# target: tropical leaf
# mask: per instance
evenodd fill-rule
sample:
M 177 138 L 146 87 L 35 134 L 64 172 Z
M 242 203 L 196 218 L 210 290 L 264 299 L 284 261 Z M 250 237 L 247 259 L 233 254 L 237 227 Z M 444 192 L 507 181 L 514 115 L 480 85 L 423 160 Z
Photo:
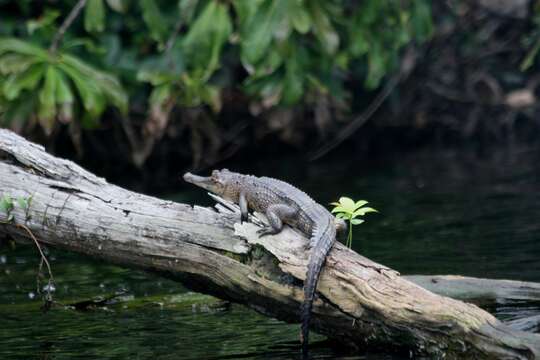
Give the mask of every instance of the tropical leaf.
M 0 55 L 11 52 L 21 54 L 27 55 L 38 58 L 45 61 L 51 60 L 50 54 L 45 50 L 38 46 L 32 44 L 26 41 L 19 40 L 14 38 L 0 38 Z
M 39 93 L 39 100 L 38 119 L 42 127 L 48 135 L 51 133 L 53 128 L 56 114 L 56 90 L 59 79 L 58 71 L 53 65 L 48 65 L 45 74 L 44 84 Z
M 7 79 L 3 84 L 3 93 L 7 100 L 12 100 L 18 98 L 21 91 L 26 90 L 34 90 L 37 86 L 39 82 L 42 78 L 45 70 L 44 64 L 37 64 L 32 66 L 25 72 L 11 75 Z
M 318 1 L 311 1 L 309 9 L 313 27 L 314 33 L 321 43 L 325 51 L 329 54 L 334 54 L 337 50 L 339 46 L 340 39 L 338 34 L 331 23 L 330 19 L 327 13 L 323 10 Z
M 255 64 L 264 56 L 275 34 L 280 28 L 281 23 L 286 14 L 290 0 L 265 0 L 258 8 L 255 14 L 247 23 L 242 32 L 242 39 L 241 48 L 243 61 L 249 64 Z
M 18 73 L 22 72 L 26 70 L 32 65 L 39 61 L 39 59 L 35 57 L 28 56 L 15 53 L 10 53 L 0 57 L 0 73 L 5 75 L 10 74 Z
M 128 107 L 128 97 L 122 86 L 116 77 L 112 75 L 94 68 L 75 57 L 70 55 L 63 54 L 61 66 L 64 65 L 68 68 L 76 70 L 79 74 L 79 78 L 87 78 L 91 83 L 88 87 L 97 89 L 97 92 L 103 94 L 112 105 L 116 106 L 123 114 L 127 113 Z
M 159 8 L 156 2 L 152 0 L 140 0 L 140 5 L 145 23 L 150 31 L 150 35 L 152 39 L 159 43 L 164 43 L 168 32 L 168 28 L 167 23 L 163 21 L 164 17 Z
M 223 46 L 232 32 L 232 24 L 228 12 L 227 4 L 215 1 L 211 1 L 206 6 L 200 15 L 196 18 L 184 40 L 183 45 L 187 58 L 189 58 L 194 67 L 206 69 L 204 78 L 208 78 L 214 70 L 218 67 L 221 50 Z

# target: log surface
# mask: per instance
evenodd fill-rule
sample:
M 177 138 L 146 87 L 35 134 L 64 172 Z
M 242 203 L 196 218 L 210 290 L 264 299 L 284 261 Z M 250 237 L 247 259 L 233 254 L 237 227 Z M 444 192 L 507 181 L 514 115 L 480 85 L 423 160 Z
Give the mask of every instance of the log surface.
M 13 212 L 14 223 L 0 225 L 0 232 L 19 239 L 29 236 L 14 224 L 25 224 L 41 242 L 119 264 L 166 273 L 179 279 L 188 287 L 248 306 L 262 313 L 290 322 L 298 322 L 304 276 L 308 258 L 306 238 L 289 228 L 277 235 L 258 238 L 255 231 L 259 228 L 252 223 L 237 224 L 238 217 L 235 213 L 176 203 L 132 192 L 106 182 L 71 162 L 47 154 L 42 147 L 31 143 L 8 131 L 0 129 L 0 194 L 33 198 L 27 211 L 16 206 Z M 336 244 L 329 255 L 318 285 L 319 298 L 314 303 L 312 329 L 343 343 L 360 348 L 377 348 L 402 350 L 434 358 L 457 359 L 469 358 L 482 359 L 532 359 L 540 357 L 540 336 L 513 330 L 476 306 L 436 294 L 400 276 L 398 272 L 376 263 L 348 249 L 341 244 Z

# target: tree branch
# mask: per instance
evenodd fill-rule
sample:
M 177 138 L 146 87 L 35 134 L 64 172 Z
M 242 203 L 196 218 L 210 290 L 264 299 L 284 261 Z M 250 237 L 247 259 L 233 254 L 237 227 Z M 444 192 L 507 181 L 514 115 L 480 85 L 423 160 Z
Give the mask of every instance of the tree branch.
M 67 30 L 78 16 L 86 4 L 87 0 L 79 0 L 59 28 L 54 37 L 48 52 L 55 54 Z

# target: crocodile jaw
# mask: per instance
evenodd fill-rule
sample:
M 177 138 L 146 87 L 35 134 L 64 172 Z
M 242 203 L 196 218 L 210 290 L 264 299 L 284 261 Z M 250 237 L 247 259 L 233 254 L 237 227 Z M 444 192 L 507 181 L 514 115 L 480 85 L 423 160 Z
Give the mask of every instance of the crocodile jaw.
M 204 177 L 192 174 L 188 172 L 183 175 L 183 179 L 187 182 L 191 183 L 197 186 L 219 195 L 219 191 L 218 190 L 219 188 L 215 181 L 210 177 Z

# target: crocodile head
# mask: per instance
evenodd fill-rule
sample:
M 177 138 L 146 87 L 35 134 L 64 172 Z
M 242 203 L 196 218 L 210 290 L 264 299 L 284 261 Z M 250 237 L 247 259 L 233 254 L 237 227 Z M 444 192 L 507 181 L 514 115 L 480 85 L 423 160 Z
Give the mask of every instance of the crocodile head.
M 187 182 L 191 183 L 209 191 L 226 199 L 237 203 L 240 190 L 239 189 L 239 183 L 236 178 L 239 175 L 226 169 L 221 170 L 213 170 L 210 177 L 205 177 L 200 176 L 189 173 L 184 174 L 183 179 Z

